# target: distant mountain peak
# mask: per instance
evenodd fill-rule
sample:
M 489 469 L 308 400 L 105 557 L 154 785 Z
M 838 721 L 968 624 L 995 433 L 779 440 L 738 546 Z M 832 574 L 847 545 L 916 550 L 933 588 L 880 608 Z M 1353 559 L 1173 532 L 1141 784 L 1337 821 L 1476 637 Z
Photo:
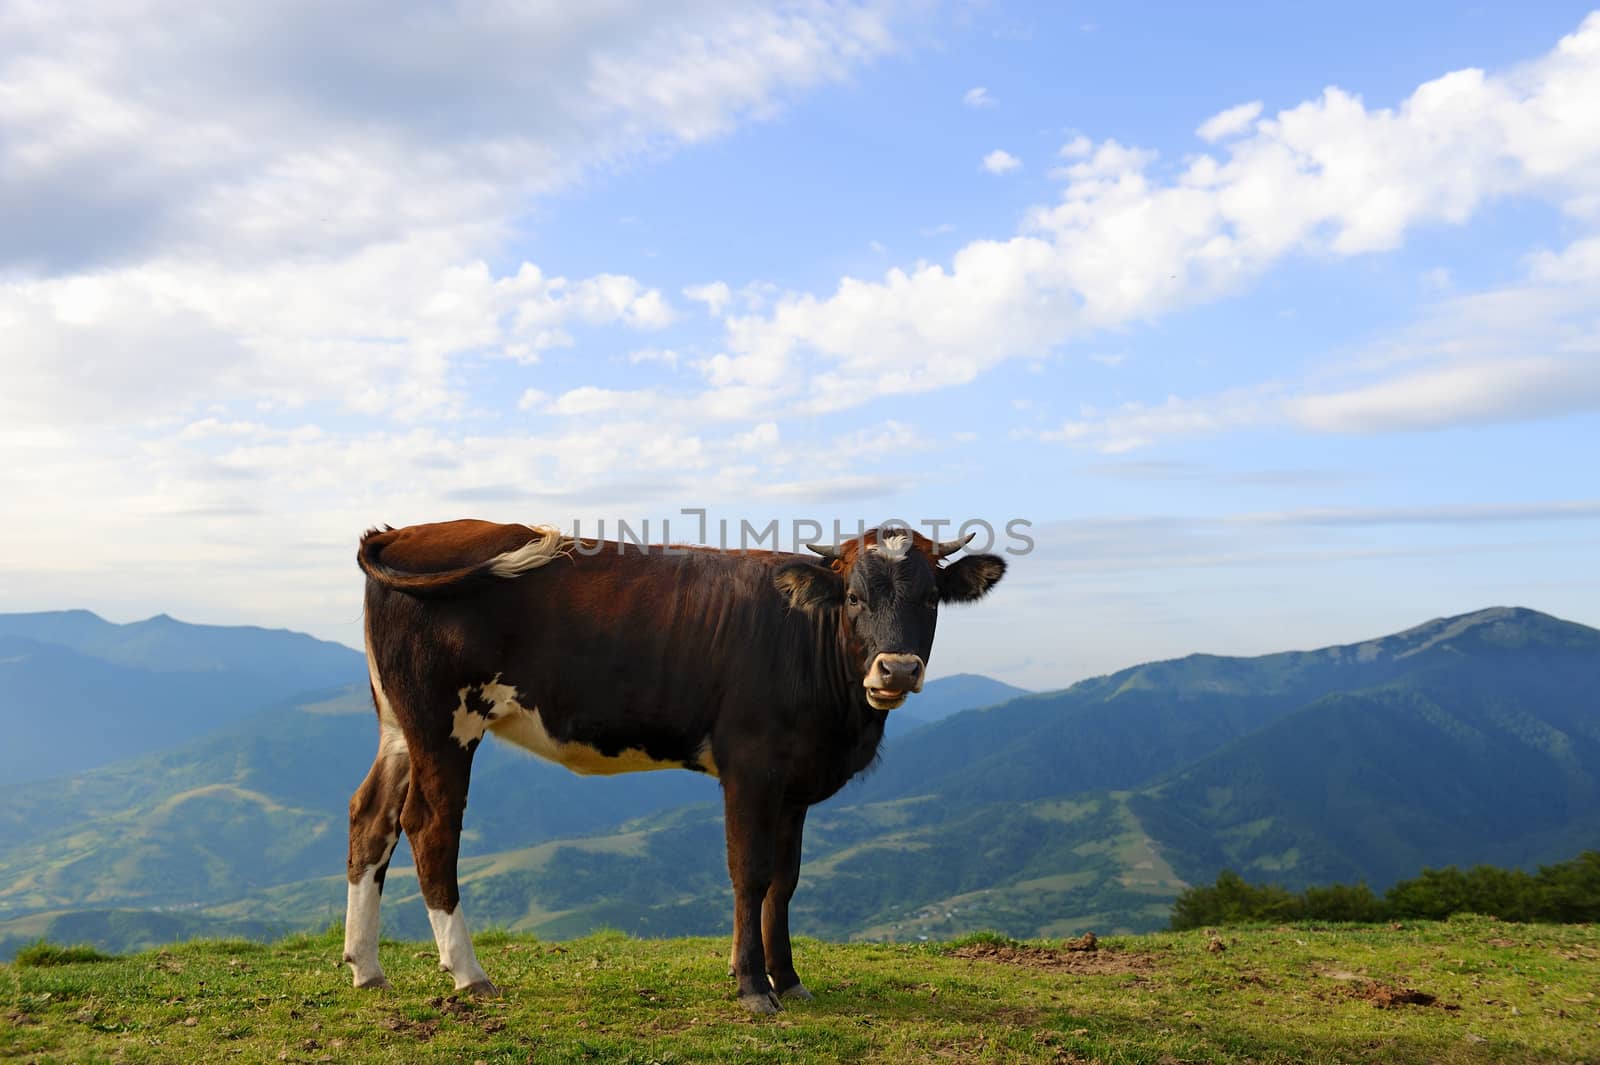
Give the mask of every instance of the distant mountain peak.
M 1600 644 L 1600 631 L 1525 607 L 1496 606 L 1450 617 L 1436 618 L 1407 630 L 1358 646 L 1401 657 L 1408 657 L 1439 648 L 1455 647 L 1459 642 L 1478 647 L 1516 647 L 1537 646 L 1568 647 Z

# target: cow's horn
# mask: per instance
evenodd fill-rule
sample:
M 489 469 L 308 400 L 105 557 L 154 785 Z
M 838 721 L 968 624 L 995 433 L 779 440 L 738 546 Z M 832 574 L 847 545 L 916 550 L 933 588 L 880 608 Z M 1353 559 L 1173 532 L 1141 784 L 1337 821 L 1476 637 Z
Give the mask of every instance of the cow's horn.
M 836 560 L 840 558 L 839 548 L 835 545 L 830 545 L 815 543 L 806 545 L 807 549 L 811 551 L 825 559 L 832 560 Z
M 935 559 L 943 558 L 960 550 L 975 538 L 976 532 L 956 539 L 935 543 L 932 553 Z

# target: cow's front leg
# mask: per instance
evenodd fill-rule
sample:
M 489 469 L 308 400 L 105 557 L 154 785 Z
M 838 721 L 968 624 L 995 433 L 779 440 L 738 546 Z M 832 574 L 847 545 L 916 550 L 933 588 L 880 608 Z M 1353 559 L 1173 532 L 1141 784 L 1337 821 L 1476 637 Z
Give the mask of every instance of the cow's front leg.
M 775 839 L 773 877 L 764 901 L 762 920 L 762 936 L 765 954 L 765 966 L 774 990 L 781 999 L 811 1000 L 812 996 L 795 971 L 790 938 L 788 908 L 798 883 L 801 860 L 803 827 L 808 807 L 803 805 L 784 807 L 778 818 Z
M 472 753 L 477 741 L 464 748 L 447 736 L 443 742 L 423 751 L 412 743 L 411 784 L 401 818 L 411 846 L 422 893 L 439 952 L 440 968 L 451 973 L 457 990 L 485 997 L 499 993 L 478 963 L 460 904 L 457 868 L 460 836 L 467 795 Z
M 734 897 L 734 922 L 731 964 L 737 982 L 740 1003 L 754 1013 L 776 1013 L 781 1007 L 767 976 L 762 934 L 762 904 L 773 880 L 775 834 L 781 798 L 766 780 L 747 781 L 725 774 L 723 779 L 728 862 Z

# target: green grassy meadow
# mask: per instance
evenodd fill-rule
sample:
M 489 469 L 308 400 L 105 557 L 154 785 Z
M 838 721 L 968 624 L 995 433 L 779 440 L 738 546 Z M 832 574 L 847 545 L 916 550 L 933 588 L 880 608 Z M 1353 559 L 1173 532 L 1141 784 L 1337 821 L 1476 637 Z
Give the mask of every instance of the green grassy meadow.
M 558 944 L 496 931 L 477 936 L 481 960 L 503 991 L 499 999 L 475 1002 L 451 995 L 430 943 L 384 942 L 381 955 L 395 989 L 361 993 L 348 986 L 337 930 L 277 942 L 201 941 L 114 959 L 36 945 L 0 972 L 0 1060 L 43 1063 L 334 1062 L 940 1062 L 991 1061 L 1173 1065 L 1180 1062 L 1600 1062 L 1600 931 L 1591 926 L 1516 925 L 1472 917 L 1404 926 L 1268 927 L 1107 938 L 1093 951 L 1067 951 L 1061 941 L 1014 942 L 985 935 L 943 944 L 796 944 L 800 968 L 817 999 L 770 1018 L 751 1018 L 738 1007 L 726 971 L 727 941 L 712 938 L 647 940 L 610 933 Z

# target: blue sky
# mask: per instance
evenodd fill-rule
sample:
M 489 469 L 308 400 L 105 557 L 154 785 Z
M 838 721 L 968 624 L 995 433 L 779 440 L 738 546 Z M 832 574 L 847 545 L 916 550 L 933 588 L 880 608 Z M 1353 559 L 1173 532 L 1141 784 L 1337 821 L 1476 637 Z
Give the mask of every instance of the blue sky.
M 284 626 L 359 644 L 359 579 L 349 557 L 361 528 L 470 515 L 558 524 L 679 519 L 682 507 L 750 521 L 1029 520 L 1035 545 L 986 604 L 945 617 L 933 671 L 978 670 L 1036 688 L 1187 651 L 1254 653 L 1361 639 L 1475 607 L 1515 603 L 1600 625 L 1600 37 L 1600 16 L 1579 5 L 1234 5 L 1224 14 L 1183 5 L 856 3 L 515 5 L 224 5 L 213 20 L 184 19 L 166 2 L 83 13 L 0 5 L 0 356 L 12 386 L 0 398 L 0 485 L 15 515 L 0 535 L 1 610 L 89 607 L 119 621 L 163 611 L 196 621 Z

